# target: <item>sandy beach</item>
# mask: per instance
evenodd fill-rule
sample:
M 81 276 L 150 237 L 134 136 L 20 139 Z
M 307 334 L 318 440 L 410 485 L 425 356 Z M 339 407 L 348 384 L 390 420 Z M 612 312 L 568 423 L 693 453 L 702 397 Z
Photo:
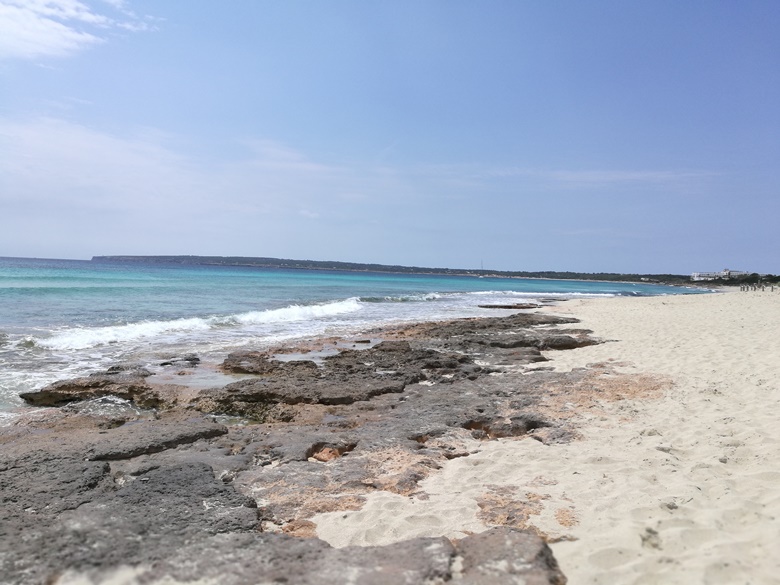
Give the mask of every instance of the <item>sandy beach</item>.
M 327 513 L 314 517 L 318 536 L 335 546 L 382 544 L 416 536 L 444 534 L 455 538 L 485 529 L 490 523 L 484 510 L 507 509 L 549 540 L 564 573 L 573 584 L 630 583 L 778 583 L 780 578 L 780 523 L 780 428 L 777 423 L 780 395 L 780 293 L 735 291 L 708 295 L 571 301 L 547 310 L 557 314 L 576 317 L 606 343 L 563 352 L 546 352 L 549 362 L 558 372 L 587 367 L 603 373 L 592 386 L 591 400 L 552 405 L 576 421 L 582 439 L 566 444 L 547 445 L 528 438 L 482 442 L 476 454 L 447 462 L 444 467 L 420 483 L 424 497 L 411 498 L 385 492 L 370 495 L 360 511 Z

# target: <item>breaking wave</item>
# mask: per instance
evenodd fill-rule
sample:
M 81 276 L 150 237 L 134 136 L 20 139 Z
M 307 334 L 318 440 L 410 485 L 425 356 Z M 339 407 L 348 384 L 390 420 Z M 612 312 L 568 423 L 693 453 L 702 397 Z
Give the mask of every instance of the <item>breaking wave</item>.
M 356 297 L 345 300 L 317 305 L 291 305 L 283 308 L 260 311 L 254 311 L 232 315 L 201 318 L 194 317 L 169 320 L 147 321 L 122 325 L 86 328 L 73 328 L 58 332 L 47 338 L 38 340 L 37 344 L 48 349 L 61 350 L 74 350 L 168 335 L 183 335 L 207 331 L 220 328 L 317 320 L 354 312 L 361 309 L 361 303 Z
M 360 302 L 373 303 L 392 303 L 415 302 L 435 301 L 445 297 L 445 294 L 432 292 L 432 293 L 413 294 L 409 295 L 391 296 L 376 296 L 360 297 Z

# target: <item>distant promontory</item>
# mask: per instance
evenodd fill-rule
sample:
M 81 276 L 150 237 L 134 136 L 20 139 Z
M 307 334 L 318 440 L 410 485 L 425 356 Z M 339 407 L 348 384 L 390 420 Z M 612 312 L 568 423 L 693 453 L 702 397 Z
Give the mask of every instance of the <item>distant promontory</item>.
M 328 270 L 412 274 L 427 274 L 463 276 L 511 278 L 530 278 L 564 280 L 587 280 L 637 282 L 678 285 L 690 285 L 690 275 L 657 274 L 585 273 L 565 271 L 501 271 L 481 269 L 466 269 L 436 268 L 336 261 L 299 260 L 261 257 L 222 256 L 172 255 L 139 256 L 134 255 L 92 256 L 92 262 L 117 262 L 150 263 L 174 265 L 233 266 L 318 270 Z

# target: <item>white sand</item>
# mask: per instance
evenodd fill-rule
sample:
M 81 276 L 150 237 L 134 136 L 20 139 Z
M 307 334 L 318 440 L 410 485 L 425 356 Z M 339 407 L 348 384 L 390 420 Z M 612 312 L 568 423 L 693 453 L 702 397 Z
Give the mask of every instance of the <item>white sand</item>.
M 560 314 L 574 314 L 599 337 L 616 341 L 576 350 L 547 354 L 560 371 L 609 360 L 622 373 L 670 376 L 674 386 L 659 397 L 612 401 L 578 414 L 584 438 L 568 444 L 547 446 L 530 439 L 490 441 L 478 444 L 479 453 L 451 461 L 421 484 L 429 499 L 379 493 L 370 497 L 361 511 L 324 514 L 316 517 L 318 535 L 335 546 L 381 544 L 421 535 L 446 535 L 452 537 L 485 529 L 477 502 L 529 512 L 528 523 L 553 539 L 570 538 L 551 544 L 562 568 L 572 584 L 619 583 L 780 583 L 780 292 L 732 292 L 722 294 L 644 298 L 618 298 L 568 302 L 553 311 Z

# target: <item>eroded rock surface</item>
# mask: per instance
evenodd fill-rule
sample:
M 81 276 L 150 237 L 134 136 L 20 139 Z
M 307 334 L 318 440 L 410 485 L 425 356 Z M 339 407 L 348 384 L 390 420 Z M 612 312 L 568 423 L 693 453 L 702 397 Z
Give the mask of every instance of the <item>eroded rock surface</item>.
M 140 420 L 120 427 L 106 428 L 101 417 L 55 416 L 4 429 L 0 441 L 0 496 L 2 500 L 3 520 L 0 524 L 0 569 L 4 583 L 47 583 L 67 568 L 105 567 L 139 563 L 165 558 L 183 545 L 215 534 L 254 531 L 259 523 L 255 501 L 239 493 L 216 478 L 210 465 L 190 460 L 150 462 L 139 466 L 130 474 L 119 473 L 106 459 L 138 459 L 140 454 L 175 449 L 226 432 L 225 428 L 206 420 L 178 417 L 167 420 Z
M 59 406 L 76 401 L 92 399 L 110 395 L 135 402 L 143 407 L 153 408 L 159 406 L 159 400 L 146 379 L 152 373 L 143 367 L 116 366 L 103 373 L 99 373 L 84 377 L 56 382 L 38 391 L 28 392 L 19 394 L 25 401 L 34 406 Z
M 391 339 L 363 350 L 345 350 L 315 362 L 309 360 L 277 361 L 264 351 L 232 354 L 222 368 L 252 376 L 220 388 L 180 394 L 175 386 L 150 385 L 148 371 L 134 367 L 117 368 L 103 374 L 57 383 L 24 397 L 33 404 L 69 405 L 59 410 L 45 410 L 0 430 L 0 494 L 5 517 L 0 529 L 0 572 L 11 584 L 66 582 L 85 574 L 99 582 L 119 571 L 129 571 L 140 584 L 170 579 L 220 583 L 341 583 L 348 572 L 356 584 L 445 582 L 462 583 L 565 583 L 549 551 L 537 535 L 501 528 L 452 543 L 445 538 L 419 539 L 386 547 L 335 549 L 317 539 L 312 517 L 323 512 L 360 509 L 365 495 L 377 490 L 419 496 L 419 482 L 454 457 L 466 457 L 479 449 L 480 441 L 523 436 L 550 444 L 571 440 L 577 432 L 553 405 L 571 400 L 561 394 L 592 386 L 584 372 L 558 373 L 523 369 L 545 358 L 540 351 L 594 343 L 585 331 L 559 328 L 574 320 L 522 313 L 518 316 L 417 325 L 389 333 Z M 98 414 L 89 404 L 115 396 L 132 402 L 112 415 Z M 177 367 L 199 367 L 196 355 L 168 361 Z M 243 422 L 215 422 L 216 413 L 243 416 Z
M 450 583 L 463 585 L 521 583 L 529 585 L 564 585 L 566 580 L 546 544 L 535 535 L 506 528 L 496 528 L 454 543 L 444 538 L 419 538 L 381 547 L 353 547 L 334 549 L 319 539 L 297 539 L 283 535 L 259 534 L 221 534 L 197 541 L 151 567 L 143 566 L 123 570 L 89 569 L 83 572 L 69 571 L 59 583 L 66 585 L 81 577 L 100 582 L 132 575 L 138 583 L 198 583 L 202 585 L 242 585 L 253 583 L 312 585 L 342 585 L 347 582 L 357 585 L 419 585 L 427 583 Z

